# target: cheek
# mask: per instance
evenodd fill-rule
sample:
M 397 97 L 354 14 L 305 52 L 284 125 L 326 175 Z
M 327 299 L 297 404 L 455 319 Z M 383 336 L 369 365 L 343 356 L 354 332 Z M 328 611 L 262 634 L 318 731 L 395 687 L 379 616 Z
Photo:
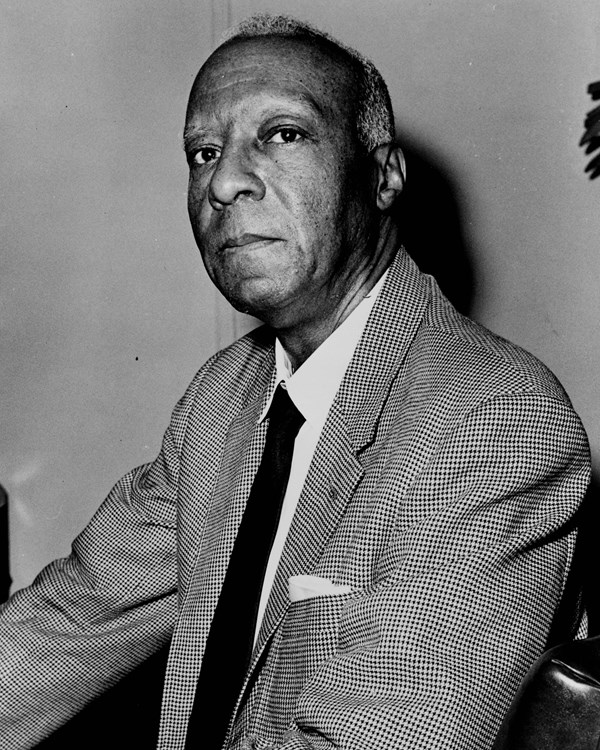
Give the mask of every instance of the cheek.
M 188 213 L 194 235 L 198 244 L 205 245 L 208 234 L 208 228 L 211 220 L 212 210 L 206 196 L 206 188 L 195 181 L 190 180 L 188 187 L 187 203 Z M 200 247 L 201 251 L 205 248 Z
M 347 233 L 348 227 L 348 217 L 344 195 L 339 192 L 339 185 L 328 185 L 322 184 L 317 191 L 313 192 L 309 197 L 306 204 L 306 224 L 309 229 L 312 241 L 316 248 L 316 254 L 321 257 L 324 255 L 333 253 Z
M 296 220 L 296 228 L 307 238 L 322 238 L 337 229 L 338 217 L 343 200 L 341 194 L 338 171 L 325 168 L 321 165 L 312 165 L 312 169 L 296 174 L 292 185 L 288 176 L 287 186 L 281 201 L 287 203 L 287 207 Z
M 205 189 L 200 185 L 198 180 L 190 177 L 188 181 L 187 203 L 189 216 L 194 219 L 198 217 L 202 206 L 204 202 Z

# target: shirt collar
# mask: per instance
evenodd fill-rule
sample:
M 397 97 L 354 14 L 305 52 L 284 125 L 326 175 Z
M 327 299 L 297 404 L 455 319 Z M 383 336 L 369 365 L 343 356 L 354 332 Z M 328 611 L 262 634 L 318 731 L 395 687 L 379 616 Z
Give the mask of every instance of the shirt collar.
M 294 373 L 288 356 L 278 338 L 275 343 L 275 355 L 276 375 L 275 386 L 260 417 L 259 422 L 265 419 L 276 387 L 280 382 L 287 389 L 290 397 L 309 425 L 318 430 L 322 428 L 341 382 L 365 327 L 367 320 L 387 275 L 387 270 L 361 302 L 343 322 L 310 356 Z

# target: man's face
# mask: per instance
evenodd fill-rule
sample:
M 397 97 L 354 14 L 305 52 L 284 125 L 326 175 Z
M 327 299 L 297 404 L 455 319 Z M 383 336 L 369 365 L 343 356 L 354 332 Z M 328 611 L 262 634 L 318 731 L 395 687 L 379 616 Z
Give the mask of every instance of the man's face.
M 249 312 L 279 328 L 293 327 L 315 318 L 332 314 L 356 275 L 365 266 L 374 211 L 369 205 L 370 179 L 358 151 L 352 120 L 354 75 L 324 51 L 299 41 L 266 37 L 235 42 L 217 50 L 201 71 L 192 90 L 186 119 L 185 146 L 190 168 L 188 208 L 194 234 L 210 278 L 237 309 Z

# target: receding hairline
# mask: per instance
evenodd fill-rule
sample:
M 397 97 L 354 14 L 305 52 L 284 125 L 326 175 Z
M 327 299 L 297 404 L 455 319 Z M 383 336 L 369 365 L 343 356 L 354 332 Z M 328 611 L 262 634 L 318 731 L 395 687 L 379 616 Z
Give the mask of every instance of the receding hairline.
M 324 55 L 346 77 L 342 87 L 352 90 L 358 79 L 359 73 L 358 66 L 354 60 L 332 44 L 321 44 L 319 39 L 314 39 L 310 37 L 286 36 L 275 34 L 264 34 L 259 36 L 237 37 L 226 40 L 215 49 L 202 65 L 193 84 L 188 104 L 188 116 L 190 106 L 194 100 L 194 94 L 203 76 L 210 68 L 211 64 L 218 64 L 220 55 L 235 47 L 249 46 L 259 46 L 265 42 L 271 49 L 283 48 L 292 44 L 295 48 L 305 47 Z M 310 102 L 315 109 L 322 113 L 322 106 L 310 95 Z M 352 95 L 352 102 L 354 114 L 358 104 L 356 97 Z M 333 69 L 330 74 L 333 82 L 338 87 L 340 82 L 334 80 L 334 74 Z M 336 91 L 332 91 L 332 97 L 335 96 Z M 349 99 L 344 99 L 345 103 Z
M 351 66 L 356 66 L 359 70 L 366 65 L 374 66 L 371 60 L 360 52 L 336 38 L 328 32 L 322 30 L 310 23 L 284 14 L 272 14 L 268 12 L 256 14 L 245 19 L 225 32 L 222 36 L 217 48 L 235 40 L 254 39 L 263 38 L 286 39 L 304 41 L 313 46 L 324 48 L 334 57 L 338 57 Z
M 325 36 L 300 32 L 295 34 L 284 34 L 272 32 L 254 35 L 234 35 L 226 39 L 215 48 L 214 52 L 230 45 L 247 42 L 249 43 L 264 40 L 275 43 L 295 43 L 317 49 L 327 54 L 332 58 L 340 60 L 346 65 L 354 67 L 358 67 L 359 63 L 357 59 L 353 56 L 352 51 L 337 43 L 336 41 Z
M 238 46 L 259 46 L 265 43 L 274 48 L 282 48 L 286 46 L 303 47 L 324 55 L 341 70 L 354 80 L 358 79 L 360 72 L 360 63 L 345 50 L 324 37 L 314 37 L 310 35 L 284 35 L 272 33 L 253 36 L 234 36 L 221 43 L 207 58 L 200 69 L 197 79 L 213 60 L 217 59 L 221 53 Z

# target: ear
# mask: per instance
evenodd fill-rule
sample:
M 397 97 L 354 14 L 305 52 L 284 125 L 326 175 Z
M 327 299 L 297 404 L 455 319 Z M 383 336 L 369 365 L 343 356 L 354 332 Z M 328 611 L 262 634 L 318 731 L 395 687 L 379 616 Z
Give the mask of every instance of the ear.
M 404 187 L 406 176 L 406 166 L 404 156 L 400 148 L 392 143 L 378 146 L 372 153 L 376 174 L 376 202 L 379 210 L 384 211 L 390 209 Z

